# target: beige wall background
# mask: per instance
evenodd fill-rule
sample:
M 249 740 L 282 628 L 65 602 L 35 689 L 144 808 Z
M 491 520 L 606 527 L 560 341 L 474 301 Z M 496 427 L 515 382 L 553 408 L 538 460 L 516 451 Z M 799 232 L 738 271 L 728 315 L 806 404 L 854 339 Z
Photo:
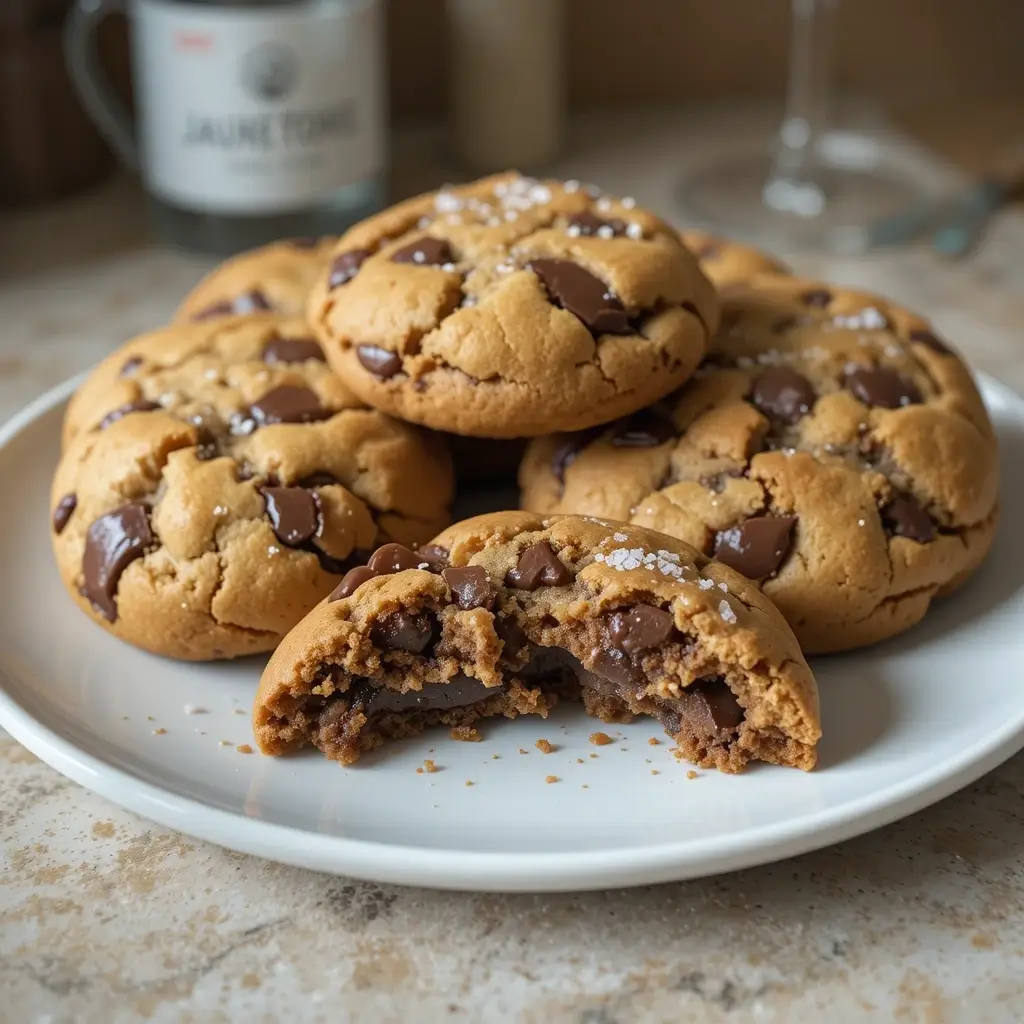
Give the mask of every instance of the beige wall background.
M 779 95 L 784 84 L 790 0 L 565 0 L 567 86 L 570 104 L 576 108 L 602 104 L 671 103 L 748 95 Z M 838 17 L 838 72 L 843 87 L 882 98 L 891 105 L 938 104 L 949 99 L 997 93 L 1020 94 L 1024 120 L 1024 0 L 841 0 Z M 444 0 L 387 0 L 392 113 L 399 120 L 441 116 L 447 106 L 447 38 Z

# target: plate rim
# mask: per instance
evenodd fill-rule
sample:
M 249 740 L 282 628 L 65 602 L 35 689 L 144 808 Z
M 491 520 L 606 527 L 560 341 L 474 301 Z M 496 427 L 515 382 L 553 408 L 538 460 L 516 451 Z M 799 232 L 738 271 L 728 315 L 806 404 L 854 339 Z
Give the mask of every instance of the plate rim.
M 254 818 L 163 789 L 73 744 L 17 702 L 7 671 L 0 665 L 0 727 L 54 770 L 115 804 L 176 831 L 242 853 L 296 866 L 370 881 L 464 891 L 565 892 L 640 885 L 710 876 L 765 864 L 816 850 L 869 832 L 921 810 L 972 783 L 1024 747 L 1024 700 L 1017 718 L 944 761 L 935 769 L 923 771 L 836 807 L 826 807 L 786 821 L 698 839 L 575 852 L 534 853 L 449 850 L 328 835 Z M 89 371 L 59 384 L 28 404 L 0 427 L 0 451 L 37 420 L 68 399 Z M 1024 408 L 1024 398 L 985 372 L 974 375 L 982 390 Z

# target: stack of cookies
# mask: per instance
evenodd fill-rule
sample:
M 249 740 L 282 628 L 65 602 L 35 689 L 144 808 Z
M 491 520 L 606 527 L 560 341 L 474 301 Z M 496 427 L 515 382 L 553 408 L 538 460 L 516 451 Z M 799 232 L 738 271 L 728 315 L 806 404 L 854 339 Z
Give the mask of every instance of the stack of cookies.
M 474 739 L 481 718 L 546 713 L 557 700 L 576 700 L 605 722 L 650 716 L 662 724 L 685 759 L 734 772 L 753 759 L 810 769 L 820 733 L 817 689 L 803 654 L 854 649 L 906 630 L 974 571 L 991 544 L 998 505 L 994 433 L 968 369 L 924 320 L 875 296 L 791 277 L 780 263 L 754 250 L 696 233 L 679 234 L 653 214 L 590 187 L 505 174 L 404 202 L 329 241 L 280 243 L 227 262 L 184 300 L 176 323 L 133 340 L 101 364 L 69 406 L 53 494 L 53 541 L 64 582 L 83 611 L 123 640 L 168 657 L 210 660 L 273 650 L 254 701 L 254 732 L 262 750 L 276 755 L 310 744 L 345 765 L 386 740 L 444 723 L 457 738 Z M 520 505 L 448 526 L 455 495 L 507 471 L 511 453 L 519 462 Z

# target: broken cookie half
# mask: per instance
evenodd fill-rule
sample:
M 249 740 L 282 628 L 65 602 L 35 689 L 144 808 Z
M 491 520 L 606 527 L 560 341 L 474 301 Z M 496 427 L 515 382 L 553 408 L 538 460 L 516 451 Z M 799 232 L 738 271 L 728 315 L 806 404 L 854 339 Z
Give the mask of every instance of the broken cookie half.
M 434 724 L 448 725 L 456 737 L 475 738 L 474 723 L 492 715 L 545 714 L 560 699 L 582 700 L 587 711 L 607 722 L 654 717 L 675 741 L 681 758 L 734 773 L 754 759 L 807 769 L 814 767 L 820 727 L 817 687 L 792 633 L 774 606 L 751 582 L 680 541 L 649 530 L 586 517 L 507 512 L 481 516 L 455 525 L 417 552 L 393 543 L 379 548 L 365 565 L 350 571 L 335 591 L 288 634 L 265 669 L 254 705 L 254 732 L 263 752 L 278 755 L 310 743 L 344 765 L 388 739 L 413 735 Z

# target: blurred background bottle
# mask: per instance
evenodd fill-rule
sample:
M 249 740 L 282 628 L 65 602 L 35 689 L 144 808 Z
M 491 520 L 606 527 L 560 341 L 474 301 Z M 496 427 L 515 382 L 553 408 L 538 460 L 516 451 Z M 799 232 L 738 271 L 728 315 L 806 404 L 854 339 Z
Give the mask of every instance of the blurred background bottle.
M 280 238 L 337 233 L 383 204 L 386 138 L 383 31 L 379 0 L 78 0 L 66 25 L 66 54 L 71 75 L 88 110 L 124 162 L 138 170 L 150 194 L 155 228 L 162 239 L 184 248 L 224 255 Z M 98 64 L 95 43 L 96 27 L 111 11 L 125 11 L 131 28 L 133 119 Z

